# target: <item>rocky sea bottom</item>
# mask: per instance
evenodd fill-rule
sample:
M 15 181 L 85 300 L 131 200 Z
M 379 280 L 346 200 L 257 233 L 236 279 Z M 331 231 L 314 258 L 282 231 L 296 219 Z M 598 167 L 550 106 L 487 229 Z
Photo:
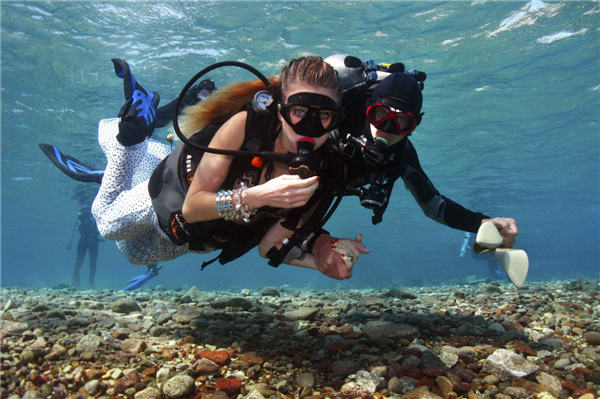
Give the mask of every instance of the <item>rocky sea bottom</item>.
M 417 288 L 315 291 L 268 287 L 259 291 L 201 292 L 195 286 L 190 291 L 157 289 L 139 291 L 48 289 L 1 288 L 1 398 L 101 398 L 118 397 L 151 398 L 256 399 L 447 398 L 489 399 L 529 398 L 548 399 L 557 398 L 592 399 L 600 395 L 600 299 L 598 281 L 578 281 L 534 282 L 521 289 L 499 283 Z

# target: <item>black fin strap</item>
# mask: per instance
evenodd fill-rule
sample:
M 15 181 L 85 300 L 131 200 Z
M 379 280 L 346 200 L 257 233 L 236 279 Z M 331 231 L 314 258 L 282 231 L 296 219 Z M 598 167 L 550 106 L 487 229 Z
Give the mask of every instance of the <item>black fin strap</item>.
M 204 268 L 213 263 L 219 259 L 220 255 L 211 260 L 204 262 L 203 263 L 201 267 L 201 271 L 205 269 Z

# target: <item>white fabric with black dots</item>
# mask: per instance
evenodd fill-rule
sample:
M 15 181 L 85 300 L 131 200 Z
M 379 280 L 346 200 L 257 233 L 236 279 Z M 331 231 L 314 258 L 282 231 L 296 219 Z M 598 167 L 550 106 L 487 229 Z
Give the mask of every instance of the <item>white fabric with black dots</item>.
M 92 206 L 92 210 L 100 233 L 105 239 L 117 241 L 117 245 L 129 263 L 136 265 L 145 265 L 172 260 L 189 252 L 206 253 L 212 251 L 198 252 L 189 250 L 188 245 L 175 246 L 160 228 L 148 190 L 148 180 L 156 167 L 171 151 L 170 147 L 153 140 L 148 139 L 134 146 L 124 147 L 117 140 L 119 118 L 101 120 L 99 124 L 99 143 L 108 161 L 100 189 Z

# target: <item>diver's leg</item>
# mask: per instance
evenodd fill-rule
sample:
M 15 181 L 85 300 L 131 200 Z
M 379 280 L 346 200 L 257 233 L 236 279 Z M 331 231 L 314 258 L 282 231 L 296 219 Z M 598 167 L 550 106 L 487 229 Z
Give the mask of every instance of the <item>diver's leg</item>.
M 171 150 L 170 146 L 168 146 L 152 139 L 149 139 L 146 153 L 144 158 L 139 165 L 137 165 L 132 181 L 133 186 L 134 186 L 150 178 L 153 172 L 160 162 L 170 154 Z
M 88 284 L 88 289 L 94 289 L 95 287 L 94 282 L 96 271 L 97 264 L 98 248 L 99 241 L 97 239 L 93 239 L 93 240 L 89 242 L 88 250 L 89 252 L 90 268 Z
M 147 139 L 138 144 L 126 147 L 120 144 L 116 139 L 119 129 L 119 119 L 108 119 L 100 121 L 99 127 L 99 142 L 106 155 L 108 162 L 100 188 L 92 206 L 92 212 L 96 220 L 99 231 L 104 238 L 111 240 L 125 240 L 136 236 L 144 231 L 152 221 L 153 210 L 148 200 L 149 196 L 147 186 L 141 187 L 143 183 L 133 186 L 132 181 L 135 171 L 146 155 L 148 144 Z
M 85 244 L 85 240 L 80 237 L 77 247 L 77 255 L 73 273 L 71 286 L 75 288 L 80 288 L 80 275 L 79 273 L 83 263 L 87 249 Z
M 158 226 L 158 222 L 148 190 L 148 180 L 133 184 L 139 180 L 139 175 L 150 174 L 148 167 L 157 162 L 157 158 L 167 153 L 167 149 L 156 145 L 156 143 L 147 139 L 137 145 L 126 147 L 120 144 L 116 138 L 118 130 L 118 119 L 100 121 L 99 142 L 107 157 L 108 163 L 100 189 L 92 206 L 92 212 L 96 220 L 98 229 L 104 238 L 116 241 L 120 251 L 131 264 L 138 265 L 145 265 L 178 257 L 188 252 L 187 246 L 174 246 Z M 152 153 L 152 157 L 147 156 Z
M 144 89 L 131 74 L 129 66 L 123 59 L 112 59 L 117 76 L 123 79 L 124 91 L 126 102 L 119 112 L 119 118 L 101 120 L 99 126 L 99 142 L 107 158 L 108 162 L 99 192 L 92 206 L 92 212 L 96 220 L 98 229 L 103 237 L 112 240 L 125 240 L 140 234 L 140 226 L 149 223 L 153 210 L 139 195 L 149 197 L 147 190 L 133 190 L 133 179 L 136 170 L 142 163 L 148 152 L 148 139 L 154 131 L 156 108 L 161 97 L 157 93 Z

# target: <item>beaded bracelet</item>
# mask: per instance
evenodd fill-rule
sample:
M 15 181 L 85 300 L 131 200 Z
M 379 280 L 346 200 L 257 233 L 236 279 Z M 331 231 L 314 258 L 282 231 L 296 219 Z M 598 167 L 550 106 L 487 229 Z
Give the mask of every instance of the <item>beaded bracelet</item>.
M 217 193 L 216 200 L 216 208 L 220 217 L 226 220 L 236 220 L 243 219 L 245 223 L 249 223 L 251 217 L 258 211 L 255 209 L 249 209 L 249 208 L 246 202 L 246 192 L 248 188 L 245 183 L 241 183 L 241 188 L 234 190 L 221 190 Z
M 232 203 L 232 197 L 234 192 L 230 190 L 224 191 L 226 190 L 221 190 L 217 193 L 216 200 L 216 208 L 220 217 L 226 220 L 233 220 L 237 216 L 234 211 Z

